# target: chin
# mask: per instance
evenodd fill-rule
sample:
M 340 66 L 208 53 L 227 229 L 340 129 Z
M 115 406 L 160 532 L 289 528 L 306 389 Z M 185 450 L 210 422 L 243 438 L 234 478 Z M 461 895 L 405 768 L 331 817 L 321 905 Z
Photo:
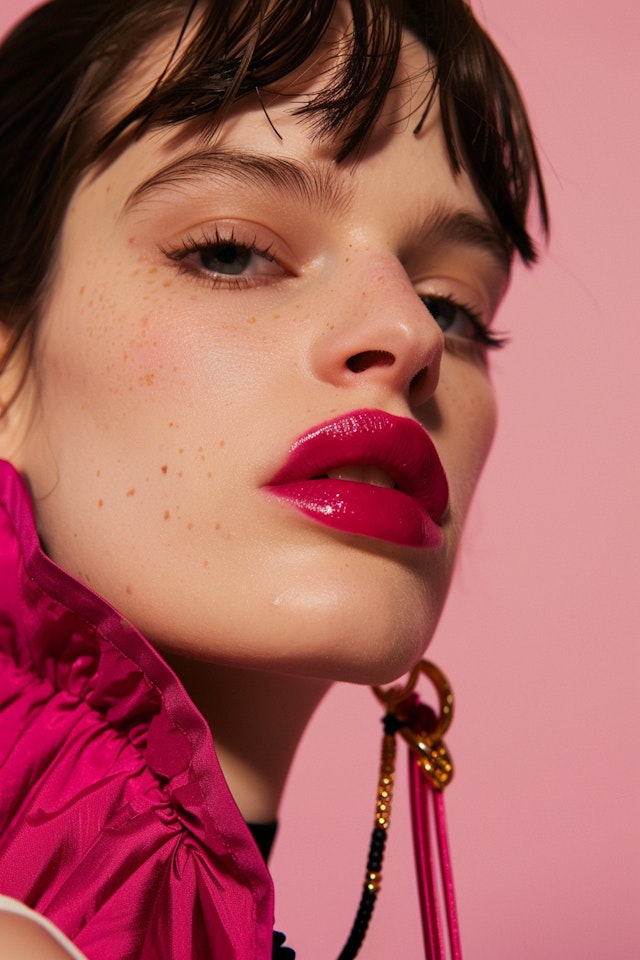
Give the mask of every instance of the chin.
M 397 640 L 386 639 L 383 645 L 372 650 L 370 645 L 365 645 L 357 658 L 350 656 L 337 658 L 331 663 L 322 664 L 322 669 L 328 679 L 362 685 L 380 685 L 394 682 L 407 673 L 421 660 L 431 638 L 420 634 L 418 640 L 414 637 Z
M 378 685 L 394 681 L 409 671 L 423 656 L 437 625 L 440 609 L 435 612 L 432 605 L 415 603 L 407 611 L 392 607 L 382 611 L 375 605 L 365 613 L 360 609 L 353 609 L 348 617 L 344 607 L 332 618 L 326 608 L 321 619 L 301 624 L 298 632 L 292 622 L 289 643 L 282 634 L 278 637 L 279 648 L 261 669 L 314 677 L 330 681 L 339 681 L 363 685 Z
M 250 594 L 245 580 L 233 569 L 216 569 L 209 580 L 196 582 L 196 571 L 188 578 L 189 590 L 171 616 L 165 608 L 160 631 L 155 602 L 124 613 L 160 647 L 189 657 L 234 668 L 368 685 L 391 682 L 408 671 L 420 660 L 436 628 L 447 592 L 450 563 L 432 563 L 427 570 L 418 560 L 412 568 L 393 557 L 353 550 L 345 554 L 334 549 L 328 557 L 292 550 L 271 557 L 271 563 L 250 565 L 261 573 L 253 579 Z M 161 604 L 160 590 L 156 600 Z
M 395 579 L 391 577 L 384 583 L 379 582 L 377 590 L 369 590 L 364 603 L 343 604 L 335 610 L 335 618 L 328 617 L 317 648 L 319 653 L 323 649 L 324 656 L 316 658 L 321 670 L 332 679 L 366 685 L 375 685 L 393 682 L 411 670 L 422 658 L 436 630 L 446 598 L 447 584 L 438 577 L 425 581 L 423 574 Z
M 228 624 L 209 624 L 210 632 L 184 629 L 169 636 L 152 635 L 154 644 L 165 651 L 209 663 L 239 669 L 366 685 L 374 685 L 392 682 L 407 672 L 421 659 L 435 629 L 437 618 L 430 607 L 413 604 L 407 617 L 396 607 L 382 612 L 374 603 L 366 611 L 359 605 L 334 609 L 325 604 L 313 613 L 308 608 L 273 617 L 265 610 L 258 629 L 255 620 L 241 624 L 241 618 L 234 618 L 233 628 Z

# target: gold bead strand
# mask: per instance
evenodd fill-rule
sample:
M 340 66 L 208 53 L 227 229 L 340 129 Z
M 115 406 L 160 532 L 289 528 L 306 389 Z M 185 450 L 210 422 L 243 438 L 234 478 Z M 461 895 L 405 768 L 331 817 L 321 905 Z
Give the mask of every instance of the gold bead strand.
M 396 745 L 395 733 L 404 723 L 393 713 L 387 713 L 383 719 L 384 729 L 374 824 L 370 842 L 364 885 L 358 909 L 350 934 L 338 960 L 354 960 L 361 947 L 369 925 L 382 879 L 381 871 L 390 819 L 395 769 Z

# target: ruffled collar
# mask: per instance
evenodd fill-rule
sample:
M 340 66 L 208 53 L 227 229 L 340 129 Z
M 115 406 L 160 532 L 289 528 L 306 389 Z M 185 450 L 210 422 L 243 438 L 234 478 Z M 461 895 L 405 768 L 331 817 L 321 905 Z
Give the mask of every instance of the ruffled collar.
M 243 885 L 248 884 L 253 893 L 258 917 L 271 934 L 273 918 L 273 893 L 270 877 L 223 777 L 208 728 L 172 671 L 149 642 L 110 605 L 53 563 L 42 551 L 36 531 L 31 503 L 25 484 L 11 465 L 0 460 L 0 648 L 11 654 L 19 668 L 32 670 L 59 690 L 64 690 L 84 700 L 140 751 L 149 770 L 153 772 L 181 822 L 205 847 L 233 864 Z

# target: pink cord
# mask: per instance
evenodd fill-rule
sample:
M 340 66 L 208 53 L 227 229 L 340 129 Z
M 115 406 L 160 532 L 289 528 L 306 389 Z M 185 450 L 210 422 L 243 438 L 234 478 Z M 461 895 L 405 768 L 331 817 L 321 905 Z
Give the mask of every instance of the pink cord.
M 412 820 L 415 862 L 418 884 L 425 952 L 426 960 L 442 960 L 442 928 L 437 908 L 437 898 L 434 881 L 435 869 L 430 833 L 428 802 L 428 797 L 423 790 L 426 786 L 418 764 L 410 752 L 409 763 Z
M 434 834 L 437 838 L 438 859 L 446 914 L 450 956 L 454 960 L 462 960 L 452 869 L 447 836 L 443 792 L 436 790 L 422 773 L 419 762 L 410 749 L 409 757 L 410 792 L 415 860 L 419 891 L 426 960 L 448 960 L 437 887 L 434 844 L 431 839 Z

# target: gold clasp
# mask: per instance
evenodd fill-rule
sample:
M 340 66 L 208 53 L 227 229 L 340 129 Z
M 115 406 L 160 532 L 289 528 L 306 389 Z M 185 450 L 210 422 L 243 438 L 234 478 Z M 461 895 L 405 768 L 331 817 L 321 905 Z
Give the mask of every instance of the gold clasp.
M 402 723 L 399 732 L 417 757 L 422 772 L 436 790 L 441 790 L 449 783 L 453 775 L 453 763 L 442 738 L 453 718 L 453 694 L 447 679 L 440 669 L 430 662 L 422 659 L 413 669 L 406 684 L 385 689 L 374 686 L 373 691 L 388 712 L 396 716 Z M 431 681 L 437 692 L 439 701 L 439 715 L 429 708 L 419 709 L 421 705 L 413 693 L 421 674 L 425 674 Z M 422 721 L 429 717 L 428 730 Z

